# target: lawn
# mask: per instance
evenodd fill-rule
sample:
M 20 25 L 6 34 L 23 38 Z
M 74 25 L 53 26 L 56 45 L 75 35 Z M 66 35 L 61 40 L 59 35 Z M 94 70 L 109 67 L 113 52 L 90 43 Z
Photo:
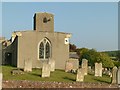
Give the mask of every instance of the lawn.
M 32 72 L 26 72 L 23 74 L 16 75 L 12 75 L 11 72 L 12 69 L 16 69 L 16 67 L 6 66 L 2 66 L 3 78 L 3 80 L 27 80 L 42 81 L 50 81 L 65 82 L 75 82 L 76 80 L 76 74 L 68 73 L 64 72 L 64 70 L 56 70 L 53 72 L 51 72 L 51 74 L 49 78 L 42 78 L 41 75 L 41 69 L 33 69 Z M 95 77 L 94 75 L 90 74 L 88 75 L 86 75 L 84 81 L 85 82 L 98 82 L 109 83 L 111 82 L 111 78 L 109 76 L 103 75 L 103 77 Z

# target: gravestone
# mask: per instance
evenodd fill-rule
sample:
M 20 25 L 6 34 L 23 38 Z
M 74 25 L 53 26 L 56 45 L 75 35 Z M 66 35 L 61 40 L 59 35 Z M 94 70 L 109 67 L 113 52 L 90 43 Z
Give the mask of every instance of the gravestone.
M 99 76 L 102 77 L 102 63 L 95 63 L 95 76 Z
M 79 68 L 79 60 L 74 58 L 69 58 L 69 60 L 68 61 L 73 64 L 73 68 L 71 69 L 76 70 Z
M 18 69 L 13 69 L 11 72 L 12 75 L 20 74 L 24 74 L 24 72 L 22 70 Z
M 26 59 L 24 62 L 24 71 L 27 72 L 31 72 L 32 70 L 32 60 L 30 59 Z
M 92 71 L 92 70 L 91 66 L 88 66 L 88 73 L 91 73 Z
M 65 72 L 70 72 L 73 68 L 73 64 L 71 62 L 67 61 L 66 64 L 65 68 Z
M 116 84 L 117 82 L 117 67 L 115 67 L 117 66 L 113 67 L 112 72 L 112 84 Z
M 108 74 L 111 78 L 112 77 L 112 73 L 111 69 L 108 69 L 107 76 Z
M 83 82 L 84 80 L 84 69 L 82 68 L 78 69 L 77 72 L 76 81 Z
M 2 77 L 3 79 L 2 70 L 2 43 L 0 43 L 0 90 L 2 90 Z
M 119 66 L 117 73 L 117 84 L 119 84 L 120 86 L 120 68 Z
M 106 74 L 107 75 L 111 77 L 112 77 L 112 74 L 110 70 L 108 70 Z
M 50 72 L 51 68 L 50 64 L 44 63 L 43 62 L 42 71 L 42 77 L 50 77 Z
M 107 75 L 108 71 L 107 68 L 103 68 L 103 72 L 102 70 L 103 74 Z
M 2 90 L 2 73 L 0 73 L 0 90 Z
M 87 75 L 88 71 L 88 60 L 86 59 L 82 59 L 82 69 L 84 69 L 84 75 Z
M 50 71 L 53 71 L 51 72 L 55 71 L 55 61 L 53 60 L 49 60 L 50 67 Z

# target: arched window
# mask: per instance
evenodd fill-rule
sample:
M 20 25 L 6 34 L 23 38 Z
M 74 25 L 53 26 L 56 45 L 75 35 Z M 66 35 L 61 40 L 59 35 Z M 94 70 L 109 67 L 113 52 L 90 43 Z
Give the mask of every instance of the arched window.
M 45 38 L 40 42 L 39 47 L 39 59 L 46 59 L 50 58 L 51 52 L 51 45 L 48 39 Z
M 41 42 L 39 48 L 39 58 L 44 58 L 44 44 L 45 43 Z

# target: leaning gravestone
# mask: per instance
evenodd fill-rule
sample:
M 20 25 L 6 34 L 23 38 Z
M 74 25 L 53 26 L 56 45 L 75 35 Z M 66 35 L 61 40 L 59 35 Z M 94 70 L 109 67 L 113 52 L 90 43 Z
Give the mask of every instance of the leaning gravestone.
M 2 90 L 2 76 L 3 78 L 2 73 L 2 43 L 0 43 L 0 90 Z
M 55 61 L 53 60 L 49 60 L 50 67 L 50 71 L 55 71 Z
M 117 67 L 115 67 L 117 66 L 113 67 L 112 72 L 112 84 L 116 84 L 117 82 Z
M 73 68 L 73 64 L 71 62 L 67 61 L 66 64 L 65 68 L 65 72 L 70 72 Z
M 82 69 L 84 69 L 84 75 L 87 75 L 88 71 L 88 60 L 86 59 L 82 59 Z
M 50 73 L 51 67 L 50 69 L 50 64 L 44 63 L 43 62 L 42 71 L 42 77 L 50 77 Z
M 76 81 L 83 82 L 84 80 L 84 69 L 82 68 L 78 69 L 77 72 Z
M 102 77 L 102 63 L 95 63 L 95 76 L 99 76 Z
M 26 59 L 24 62 L 24 71 L 29 72 L 33 71 L 32 70 L 32 60 L 30 59 Z
M 0 73 L 0 90 L 2 90 L 2 73 Z
M 120 86 L 120 68 L 119 66 L 117 73 L 117 84 L 119 84 Z

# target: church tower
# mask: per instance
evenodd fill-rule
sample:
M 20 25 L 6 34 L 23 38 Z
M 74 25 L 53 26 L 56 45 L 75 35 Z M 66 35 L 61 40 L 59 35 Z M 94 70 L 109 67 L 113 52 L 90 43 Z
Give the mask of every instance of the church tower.
M 54 15 L 49 13 L 45 13 L 47 12 L 43 13 L 35 13 L 34 18 L 34 30 L 37 31 L 50 32 L 54 32 Z

